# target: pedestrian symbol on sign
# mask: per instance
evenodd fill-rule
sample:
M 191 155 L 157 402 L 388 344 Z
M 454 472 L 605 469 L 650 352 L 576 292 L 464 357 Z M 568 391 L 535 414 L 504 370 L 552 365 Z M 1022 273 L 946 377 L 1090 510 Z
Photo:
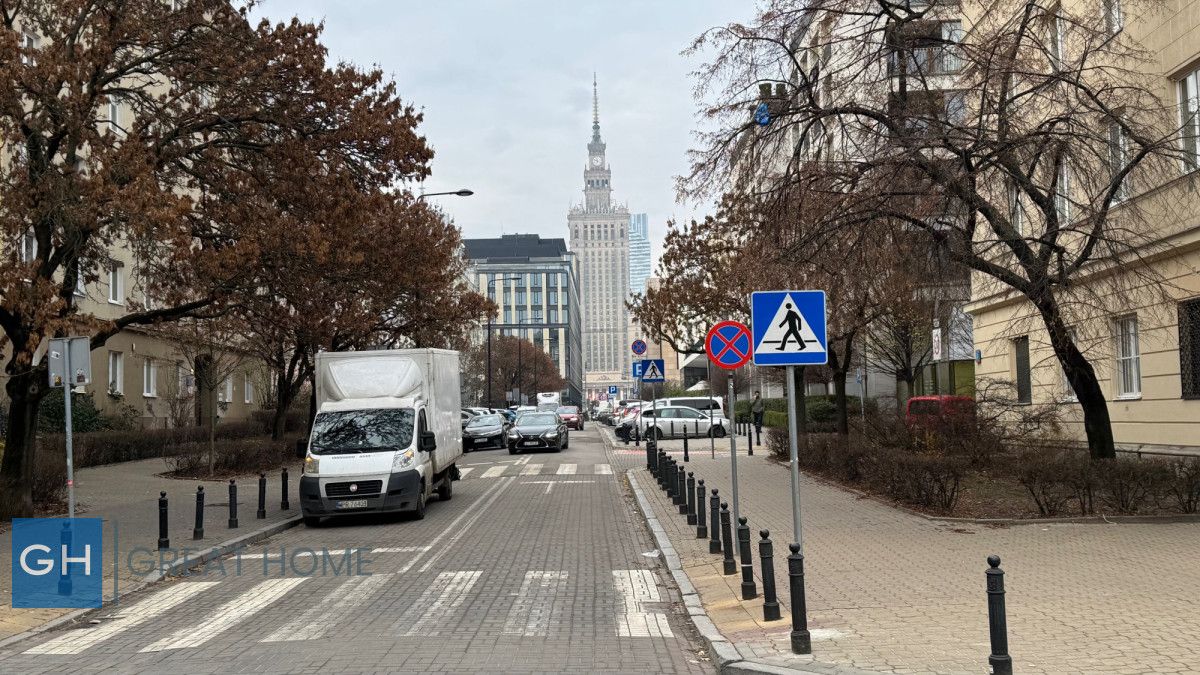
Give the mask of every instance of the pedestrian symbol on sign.
M 752 298 L 752 328 L 755 341 L 754 360 L 757 365 L 797 365 L 826 363 L 827 357 L 824 292 L 819 291 L 785 291 L 781 292 L 755 292 Z

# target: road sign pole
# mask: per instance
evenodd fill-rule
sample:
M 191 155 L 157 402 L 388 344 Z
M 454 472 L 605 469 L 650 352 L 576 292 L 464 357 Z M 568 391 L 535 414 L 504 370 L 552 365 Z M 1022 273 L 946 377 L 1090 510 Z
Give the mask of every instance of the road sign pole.
M 710 401 L 708 405 L 709 421 L 710 453 L 712 459 L 715 459 L 715 436 L 713 422 L 713 407 L 712 400 L 715 393 L 713 389 L 712 374 L 712 368 L 711 357 L 706 354 L 707 368 L 707 374 L 709 395 Z
M 72 408 L 73 371 L 70 356 L 70 338 L 64 340 L 63 359 L 64 368 L 63 379 L 63 387 L 65 422 L 66 469 L 67 475 L 69 518 L 73 519 L 75 515 L 75 489 L 73 477 L 73 431 Z
M 799 485 L 798 454 L 798 427 L 795 402 L 797 396 L 794 376 L 795 366 L 788 365 L 786 374 L 789 408 L 789 436 L 791 487 L 794 543 L 789 547 L 791 554 L 788 558 L 790 599 L 793 615 L 792 619 L 791 644 L 793 653 L 811 654 L 811 637 L 807 625 L 806 597 L 804 584 L 802 536 Z
M 793 540 L 802 547 L 801 510 L 799 487 L 798 452 L 798 426 L 795 412 L 796 408 L 795 366 L 787 366 L 787 387 L 789 407 L 788 419 L 792 509 L 793 521 Z
M 736 522 L 738 518 L 739 500 L 736 445 L 737 433 L 729 433 L 731 458 L 731 474 L 733 518 Z M 728 395 L 730 409 L 734 410 L 735 405 L 734 396 L 734 381 L 733 372 L 729 372 Z

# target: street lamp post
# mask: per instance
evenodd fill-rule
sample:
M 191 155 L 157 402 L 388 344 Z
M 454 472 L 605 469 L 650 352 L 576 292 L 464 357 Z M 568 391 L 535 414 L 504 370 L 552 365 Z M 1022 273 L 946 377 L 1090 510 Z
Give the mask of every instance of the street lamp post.
M 463 188 L 459 190 L 442 192 L 428 193 L 424 193 L 417 196 L 418 200 L 424 199 L 428 197 L 435 196 L 453 195 L 455 196 L 466 197 L 471 196 L 474 194 L 472 190 Z
M 487 333 L 486 395 L 486 403 L 487 407 L 493 407 L 492 384 L 492 318 L 490 312 L 488 316 Z M 492 286 L 497 281 L 520 281 L 522 277 L 511 276 L 507 277 L 494 278 L 488 281 L 486 291 L 490 299 Z

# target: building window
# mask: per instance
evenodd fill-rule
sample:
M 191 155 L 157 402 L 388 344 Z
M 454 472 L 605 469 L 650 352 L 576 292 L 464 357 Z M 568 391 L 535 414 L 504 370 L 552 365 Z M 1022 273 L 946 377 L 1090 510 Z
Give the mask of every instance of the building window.
M 124 301 L 124 288 L 120 265 L 112 265 L 109 269 L 109 285 L 108 302 L 115 304 L 122 304 Z
M 1103 0 L 1103 7 L 1105 18 L 1106 29 L 1110 35 L 1114 35 L 1123 28 L 1123 15 L 1120 0 Z
M 124 393 L 123 380 L 123 353 L 114 351 L 110 351 L 108 361 L 108 392 L 114 394 L 120 395 Z
M 157 397 L 157 365 L 152 359 L 148 358 L 143 361 L 143 396 L 148 397 Z
M 1060 363 L 1060 371 L 1062 382 L 1062 392 L 1063 400 L 1070 401 L 1074 401 L 1078 400 L 1073 386 L 1067 376 L 1065 369 L 1062 368 Z M 1072 342 L 1078 346 L 1078 342 L 1077 331 L 1073 328 L 1068 328 L 1068 334 Z
M 34 51 L 38 46 L 38 38 L 35 34 L 29 33 L 24 33 L 22 41 L 23 52 L 21 56 L 22 64 L 31 66 L 37 63 Z
M 1070 171 L 1066 164 L 1059 166 L 1055 196 L 1055 206 L 1060 226 L 1070 222 L 1071 214 L 1070 191 Z
M 233 380 L 231 375 L 223 380 L 218 391 L 218 402 L 225 403 L 230 403 L 233 399 Z
M 250 374 L 248 373 L 244 375 L 244 403 L 251 404 L 253 397 L 253 385 Z
M 1178 312 L 1180 365 L 1182 397 L 1186 399 L 1200 399 L 1200 297 L 1179 303 Z
M 1181 123 L 1181 133 L 1185 154 L 1184 160 L 1186 169 L 1191 170 L 1197 168 L 1200 157 L 1200 67 L 1186 75 L 1178 84 L 1179 92 Z
M 32 228 L 29 228 L 23 235 L 20 240 L 19 256 L 21 263 L 29 263 L 34 261 L 37 257 L 38 246 L 36 236 Z
M 1109 125 L 1109 154 L 1110 170 L 1114 176 L 1124 169 L 1129 160 L 1128 143 L 1128 133 L 1118 124 L 1114 122 Z M 1121 181 L 1114 193 L 1114 201 L 1120 201 L 1125 199 L 1127 195 L 1127 177 Z
M 1020 191 L 1015 185 L 1010 183 L 1008 187 L 1008 207 L 1010 223 L 1020 236 L 1025 234 L 1025 217 L 1023 208 L 1020 197 Z
M 1028 404 L 1032 402 L 1032 389 L 1029 346 L 1029 336 L 1022 336 L 1012 340 L 1013 359 L 1015 371 L 1016 393 L 1018 403 Z
M 1047 19 L 1047 46 L 1052 67 L 1057 71 L 1062 69 L 1065 56 L 1065 22 L 1056 7 Z
M 1115 319 L 1114 328 L 1116 343 L 1116 373 L 1118 398 L 1135 398 L 1141 396 L 1140 351 L 1138 337 L 1138 322 L 1135 314 Z
M 82 297 L 86 296 L 85 277 L 86 264 L 83 260 L 79 260 L 77 267 L 78 267 L 74 292 L 75 295 Z

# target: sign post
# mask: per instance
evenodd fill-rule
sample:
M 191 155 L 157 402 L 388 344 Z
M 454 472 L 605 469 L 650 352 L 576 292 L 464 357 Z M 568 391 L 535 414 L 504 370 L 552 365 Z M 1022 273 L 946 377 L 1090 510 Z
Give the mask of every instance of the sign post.
M 705 343 L 707 354 L 710 362 L 730 372 L 728 383 L 728 398 L 730 409 L 730 415 L 736 416 L 733 372 L 750 361 L 752 353 L 752 343 L 750 331 L 743 323 L 732 321 L 723 321 L 714 325 L 707 333 Z M 733 517 L 736 522 L 740 515 L 739 504 L 736 443 L 737 433 L 730 432 L 732 500 Z
M 54 338 L 50 340 L 48 352 L 48 370 L 50 387 L 62 387 L 64 400 L 66 465 L 68 494 L 68 518 L 75 519 L 75 489 L 73 477 L 73 431 L 72 394 L 74 386 L 90 384 L 91 380 L 90 347 L 90 337 L 70 337 L 68 338 Z
M 797 365 L 824 365 L 827 361 L 825 291 L 769 291 L 752 293 L 751 298 L 752 318 L 751 322 L 754 346 L 753 358 L 755 365 L 786 366 L 789 407 L 788 419 L 794 544 L 789 559 L 789 574 L 794 578 L 791 587 L 793 614 L 791 645 L 794 653 L 811 654 L 811 637 L 807 626 L 806 605 L 803 578 L 803 545 L 798 460 L 798 423 L 795 412 L 796 392 L 794 370 Z

